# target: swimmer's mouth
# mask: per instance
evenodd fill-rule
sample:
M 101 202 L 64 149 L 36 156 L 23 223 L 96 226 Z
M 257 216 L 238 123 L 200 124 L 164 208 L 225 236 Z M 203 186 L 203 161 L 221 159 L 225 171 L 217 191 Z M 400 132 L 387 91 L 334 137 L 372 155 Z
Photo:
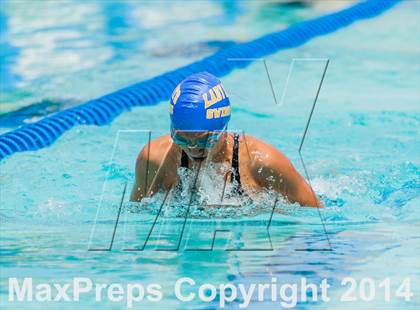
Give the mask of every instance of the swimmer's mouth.
M 200 162 L 206 159 L 206 156 L 204 156 L 196 157 L 192 156 L 192 159 L 196 161 Z

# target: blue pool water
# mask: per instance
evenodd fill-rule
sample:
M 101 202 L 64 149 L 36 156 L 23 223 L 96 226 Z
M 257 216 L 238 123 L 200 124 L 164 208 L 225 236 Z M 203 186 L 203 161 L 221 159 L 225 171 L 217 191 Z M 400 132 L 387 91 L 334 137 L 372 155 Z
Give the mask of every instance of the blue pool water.
M 0 304 L 6 308 L 45 309 L 98 307 L 91 295 L 78 303 L 8 303 L 8 277 L 33 277 L 38 282 L 66 282 L 75 277 L 89 277 L 98 283 L 127 282 L 159 283 L 166 298 L 158 305 L 143 300 L 141 307 L 166 309 L 219 308 L 218 301 L 181 303 L 172 292 L 173 282 L 182 277 L 191 277 L 198 283 L 269 283 L 274 276 L 281 282 L 294 282 L 303 276 L 316 283 L 327 277 L 331 285 L 329 302 L 300 302 L 298 309 L 342 309 L 367 308 L 361 301 L 343 303 L 339 301 L 345 289 L 340 284 L 342 277 L 351 276 L 358 280 L 368 276 L 378 282 L 390 277 L 392 292 L 407 278 L 411 278 L 411 289 L 414 295 L 410 301 L 394 297 L 387 303 L 378 288 L 377 298 L 368 304 L 369 309 L 416 309 L 419 304 L 419 219 L 419 38 L 418 2 L 406 1 L 378 18 L 357 23 L 336 33 L 316 39 L 299 48 L 281 52 L 266 58 L 278 103 L 274 101 L 262 61 L 222 78 L 233 105 L 231 129 L 241 130 L 267 141 L 282 150 L 303 175 L 298 149 L 326 59 L 331 60 L 302 152 L 311 183 L 326 205 L 321 212 L 333 251 L 316 251 L 330 247 L 317 211 L 279 204 L 270 225 L 272 251 L 224 251 L 224 247 L 239 248 L 244 245 L 264 249 L 269 247 L 266 229 L 274 196 L 262 195 L 257 203 L 240 212 L 232 210 L 218 212 L 216 220 L 205 214 L 187 228 L 180 251 L 154 251 L 153 247 L 175 249 L 182 226 L 182 207 L 167 207 L 163 218 L 158 221 L 145 251 L 123 251 L 143 244 L 163 197 L 158 195 L 141 208 L 124 202 L 111 253 L 87 250 L 109 246 L 124 185 L 132 187 L 135 158 L 152 130 L 152 138 L 165 133 L 169 126 L 167 103 L 133 109 L 105 127 L 79 126 L 69 131 L 50 147 L 34 152 L 19 153 L 0 162 L 1 175 L 0 242 L 1 265 Z M 292 6 L 280 7 L 273 4 L 200 1 L 185 8 L 166 2 L 84 4 L 69 2 L 64 6 L 54 2 L 2 2 L 2 93 L 0 105 L 0 132 L 5 132 L 53 112 L 191 62 L 236 42 L 246 41 L 331 10 L 327 5 L 311 7 Z M 213 230 L 216 224 L 232 232 L 217 239 L 214 252 L 185 251 L 185 246 L 200 247 L 208 245 L 208 240 L 199 238 L 200 234 Z M 209 196 L 221 189 L 217 178 L 207 175 L 202 182 Z M 280 306 L 267 301 L 263 303 L 252 302 L 251 308 L 272 309 Z M 102 308 L 120 309 L 125 303 L 103 300 Z M 239 300 L 229 306 L 239 309 Z

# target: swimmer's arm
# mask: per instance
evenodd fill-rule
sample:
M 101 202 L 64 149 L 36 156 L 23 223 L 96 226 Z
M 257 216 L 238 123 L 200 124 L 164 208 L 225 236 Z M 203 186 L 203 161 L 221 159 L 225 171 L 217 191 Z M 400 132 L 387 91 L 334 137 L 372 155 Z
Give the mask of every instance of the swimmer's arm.
M 289 202 L 293 203 L 298 202 L 301 206 L 318 207 L 323 207 L 316 194 L 310 186 L 294 167 L 288 158 L 282 153 L 270 145 L 266 151 L 267 157 L 263 159 L 256 158 L 253 165 L 254 175 L 260 186 L 273 189 L 282 194 Z
M 150 144 L 143 148 L 138 157 L 136 162 L 135 175 L 135 182 L 130 197 L 130 201 L 139 201 L 144 197 L 153 195 L 162 189 L 169 190 L 173 184 L 173 177 L 167 175 L 167 169 L 164 169 L 167 151 L 162 159 L 161 152 L 150 152 Z
M 150 190 L 150 186 L 159 167 L 152 161 L 148 159 L 148 146 L 146 146 L 140 153 L 136 161 L 135 174 L 135 181 L 131 193 L 130 197 L 130 201 L 140 201 L 143 197 L 147 196 Z

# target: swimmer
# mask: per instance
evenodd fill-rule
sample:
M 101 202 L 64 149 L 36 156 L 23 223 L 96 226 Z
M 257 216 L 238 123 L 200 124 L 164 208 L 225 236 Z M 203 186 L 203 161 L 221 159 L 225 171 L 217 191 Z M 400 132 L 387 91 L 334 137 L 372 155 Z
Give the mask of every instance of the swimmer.
M 135 172 L 136 176 L 130 199 L 132 201 L 140 201 L 143 197 L 150 196 L 162 190 L 169 191 L 179 185 L 180 179 L 177 168 L 181 167 L 197 171 L 203 163 L 210 163 L 229 168 L 218 172 L 223 174 L 225 182 L 232 182 L 234 195 L 241 195 L 265 189 L 273 190 L 281 194 L 288 202 L 310 207 L 322 207 L 321 203 L 312 189 L 284 154 L 269 144 L 249 135 L 241 135 L 228 132 L 227 127 L 230 118 L 231 110 L 229 98 L 220 80 L 216 77 L 206 72 L 201 72 L 190 76 L 181 82 L 175 89 L 170 100 L 171 133 L 151 141 L 142 149 L 137 158 Z

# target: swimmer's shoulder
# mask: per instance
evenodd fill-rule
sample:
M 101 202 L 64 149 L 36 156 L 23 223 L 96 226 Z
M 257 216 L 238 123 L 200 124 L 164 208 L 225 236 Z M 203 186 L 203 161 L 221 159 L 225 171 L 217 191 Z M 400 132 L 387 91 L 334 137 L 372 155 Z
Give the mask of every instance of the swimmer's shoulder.
M 166 156 L 173 157 L 174 149 L 172 141 L 170 135 L 165 135 L 152 140 L 145 145 L 138 155 L 137 162 L 141 161 L 148 160 L 153 163 L 159 164 L 162 163 Z
M 247 156 L 252 162 L 258 166 L 263 163 L 267 165 L 273 164 L 279 161 L 288 161 L 287 157 L 278 149 L 272 145 L 258 138 L 248 134 L 240 135 L 240 142 L 241 152 L 243 156 Z
M 147 143 L 142 149 L 137 157 L 135 170 L 136 180 L 130 199 L 133 201 L 139 201 L 145 194 L 142 190 L 152 194 L 162 188 L 169 188 L 176 178 L 173 175 L 167 174 L 172 172 L 167 168 L 173 166 L 171 158 L 175 158 L 173 150 L 173 145 L 172 140 L 169 135 L 159 137 Z

